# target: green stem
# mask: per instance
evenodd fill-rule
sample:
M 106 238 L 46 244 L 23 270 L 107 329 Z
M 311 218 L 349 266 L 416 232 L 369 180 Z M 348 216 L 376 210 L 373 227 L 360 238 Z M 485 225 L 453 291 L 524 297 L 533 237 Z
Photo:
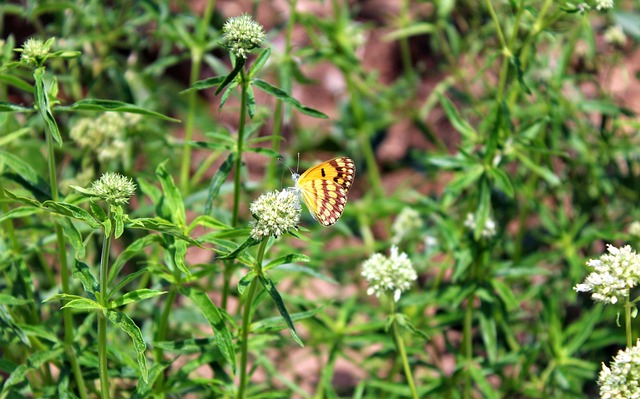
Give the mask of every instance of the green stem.
M 471 384 L 472 382 L 470 373 L 467 369 L 470 367 L 473 353 L 472 352 L 472 337 L 473 305 L 475 298 L 475 294 L 471 294 L 467 299 L 467 301 L 464 315 L 463 334 L 463 350 L 466 361 L 465 371 L 466 369 L 465 377 L 464 398 L 467 399 L 471 398 Z
M 232 225 L 237 227 L 239 210 L 240 194 L 240 182 L 242 162 L 242 155 L 244 143 L 244 133 L 246 120 L 247 106 L 247 91 L 248 83 L 245 74 L 244 69 L 241 69 L 240 73 L 241 85 L 241 99 L 240 120 L 238 130 L 234 177 L 234 199 Z
M 62 308 L 63 317 L 64 339 L 65 351 L 71 365 L 72 370 L 78 389 L 81 399 L 87 399 L 87 394 L 86 387 L 81 370 L 77 361 L 75 351 L 73 347 L 73 337 L 74 339 L 72 312 L 70 308 Z M 69 274 L 67 259 L 66 246 L 62 228 L 58 221 L 54 220 L 57 245 L 57 252 L 60 265 L 61 284 L 62 293 L 70 293 Z M 48 153 L 49 182 L 51 188 L 52 200 L 56 203 L 59 199 L 55 159 L 54 145 L 51 131 L 50 133 L 47 127 L 46 138 Z M 33 89 L 40 90 L 37 86 Z M 43 95 L 48 95 L 44 92 Z
M 256 259 L 256 263 L 253 271 L 255 275 L 250 284 L 248 290 L 244 305 L 243 316 L 241 328 L 242 330 L 241 337 L 240 378 L 237 399 L 244 399 L 247 380 L 248 356 L 248 339 L 250 328 L 250 320 L 252 309 L 252 304 L 259 285 L 259 278 L 262 274 L 262 263 L 268 239 L 263 239 L 259 247 Z
M 388 295 L 389 300 L 391 303 L 391 313 L 394 318 L 392 325 L 392 329 L 396 345 L 402 361 L 406 378 L 413 397 L 415 399 L 419 398 L 413 378 L 410 365 L 409 364 L 406 351 L 402 337 L 400 331 L 397 320 L 395 319 L 396 313 L 396 304 L 394 299 L 392 295 Z
M 631 314 L 631 309 L 633 305 L 629 300 L 629 296 L 627 296 L 625 306 L 624 304 L 625 314 L 625 318 L 626 340 L 627 346 L 629 349 L 632 345 L 632 337 Z
M 109 399 L 109 384 L 108 369 L 107 346 L 107 336 L 106 331 L 107 325 L 106 310 L 108 306 L 109 297 L 108 288 L 108 281 L 109 277 L 108 268 L 112 228 L 110 227 L 104 230 L 100 267 L 99 273 L 100 289 L 100 296 L 99 301 L 103 309 L 98 314 L 98 352 L 101 399 Z M 113 222 L 111 215 L 111 206 L 108 204 L 107 219 Z
M 155 338 L 156 342 L 161 342 L 166 340 L 166 333 L 168 328 L 169 322 L 168 322 L 172 307 L 178 292 L 177 287 L 179 286 L 175 284 L 170 286 L 169 292 L 165 301 Z M 164 397 L 164 375 L 162 372 L 156 380 L 154 385 L 154 390 L 156 397 L 160 398 Z M 162 363 L 164 360 L 164 353 L 163 349 L 155 347 L 154 350 L 154 355 L 156 363 Z
M 492 4 L 491 0 L 485 0 L 489 12 L 494 22 L 496 32 L 498 35 L 499 40 L 502 47 L 502 54 L 503 56 L 500 74 L 496 100 L 499 104 L 502 101 L 504 94 L 504 89 L 506 85 L 506 81 L 508 76 L 508 71 L 509 61 L 512 55 L 512 52 L 506 40 L 501 28 L 499 21 Z
M 185 126 L 185 135 L 183 147 L 180 177 L 181 189 L 183 196 L 187 196 L 189 192 L 190 186 L 189 175 L 191 163 L 191 147 L 190 142 L 192 141 L 194 124 L 195 120 L 197 93 L 195 90 L 191 90 L 188 94 L 188 111 Z M 202 61 L 202 50 L 199 46 L 191 49 L 191 61 L 190 83 L 192 84 L 199 79 Z

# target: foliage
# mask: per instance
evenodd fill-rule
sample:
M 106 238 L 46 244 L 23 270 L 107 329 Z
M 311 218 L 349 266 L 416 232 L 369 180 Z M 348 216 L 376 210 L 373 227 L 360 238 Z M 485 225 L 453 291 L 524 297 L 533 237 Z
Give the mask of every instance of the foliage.
M 615 98 L 606 84 L 607 72 L 622 69 L 626 54 L 638 50 L 640 10 L 632 1 L 555 2 L 550 0 L 391 2 L 391 13 L 372 20 L 364 2 L 323 2 L 324 14 L 290 1 L 286 20 L 261 21 L 262 12 L 250 12 L 226 25 L 223 6 L 207 0 L 202 11 L 163 2 L 61 2 L 44 0 L 0 5 L 0 230 L 0 382 L 0 398 L 28 397 L 47 398 L 273 397 L 328 398 L 474 397 L 577 398 L 597 396 L 598 369 L 638 338 L 634 289 L 621 306 L 597 304 L 573 289 L 589 272 L 587 260 L 623 244 L 638 245 L 639 230 L 627 227 L 639 218 L 637 115 Z M 293 221 L 277 234 L 252 235 L 251 200 L 275 189 L 288 193 L 281 164 L 294 165 L 296 153 L 304 164 L 345 155 L 356 161 L 356 180 L 340 222 L 326 229 L 292 205 Z M 384 156 L 390 142 L 409 141 L 420 145 L 406 145 L 401 156 Z M 339 87 L 329 94 L 314 77 L 337 76 Z M 393 49 L 394 60 L 373 61 L 367 51 Z M 378 69 L 398 58 L 394 77 L 383 76 Z M 241 23 L 250 38 L 224 30 Z

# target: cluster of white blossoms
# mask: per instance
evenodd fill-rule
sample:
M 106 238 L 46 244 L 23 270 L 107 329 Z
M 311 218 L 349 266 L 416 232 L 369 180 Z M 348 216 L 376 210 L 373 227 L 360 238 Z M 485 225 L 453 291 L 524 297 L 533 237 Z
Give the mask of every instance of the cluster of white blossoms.
M 47 42 L 43 42 L 42 40 L 34 38 L 30 38 L 23 44 L 22 48 L 16 51 L 22 52 L 20 61 L 31 66 L 39 66 L 42 62 L 50 52 L 51 47 L 53 43 L 53 39 L 48 40 Z
M 390 241 L 394 244 L 398 244 L 405 238 L 419 231 L 424 225 L 419 213 L 414 209 L 410 207 L 404 207 L 401 211 L 393 223 L 392 228 L 393 235 Z
M 608 252 L 601 256 L 600 259 L 592 259 L 587 262 L 587 265 L 595 270 L 587 276 L 584 283 L 578 284 L 574 287 L 575 291 L 580 292 L 592 292 L 592 298 L 596 301 L 613 304 L 626 299 L 629 295 L 630 289 L 636 286 L 640 281 L 640 258 L 632 248 L 628 245 L 621 248 L 618 248 L 608 244 L 607 247 Z
M 277 238 L 289 231 L 296 228 L 300 221 L 301 208 L 298 196 L 294 190 L 285 189 L 281 191 L 275 191 L 264 194 L 257 198 L 250 206 L 250 212 L 256 220 L 252 222 L 252 226 L 251 237 L 259 241 L 272 235 Z
M 106 162 L 124 156 L 127 145 L 127 129 L 137 124 L 140 119 L 140 115 L 126 114 L 110 112 L 103 114 L 96 118 L 91 118 L 87 117 L 77 120 L 70 132 L 70 137 L 81 147 L 94 151 L 101 162 Z
M 617 399 L 640 398 L 640 340 L 633 347 L 620 350 L 614 358 L 610 368 L 603 363 L 598 381 L 601 399 Z
M 490 218 L 487 218 L 481 233 L 482 238 L 490 238 L 496 235 L 496 224 L 494 220 Z M 464 224 L 471 232 L 475 231 L 476 227 L 475 215 L 472 213 L 468 213 L 465 220 Z
M 596 9 L 599 10 L 605 10 L 613 8 L 614 4 L 614 1 L 612 0 L 596 0 Z
M 92 183 L 92 190 L 95 196 L 100 198 L 111 204 L 120 205 L 127 203 L 129 199 L 135 192 L 136 186 L 131 178 L 122 175 L 118 173 L 107 172 L 100 177 L 102 178 Z
M 369 285 L 367 292 L 368 296 L 374 294 L 378 297 L 384 293 L 393 293 L 393 297 L 396 302 L 400 299 L 401 293 L 410 288 L 412 282 L 417 279 L 417 274 L 413 267 L 412 263 L 405 252 L 399 254 L 397 246 L 392 246 L 390 252 L 390 256 L 387 257 L 379 253 L 373 255 L 362 264 L 362 276 L 368 281 Z
M 223 36 L 226 40 L 226 46 L 236 57 L 246 59 L 251 50 L 261 46 L 265 36 L 265 32 L 262 26 L 251 18 L 249 14 L 244 14 L 238 17 L 232 17 L 228 19 L 223 26 Z

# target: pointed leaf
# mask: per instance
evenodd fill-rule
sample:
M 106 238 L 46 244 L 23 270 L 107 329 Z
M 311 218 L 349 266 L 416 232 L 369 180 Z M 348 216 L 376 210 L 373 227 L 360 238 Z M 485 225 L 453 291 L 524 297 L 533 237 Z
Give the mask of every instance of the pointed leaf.
M 99 303 L 91 299 L 85 298 L 79 299 L 74 299 L 67 302 L 61 309 L 70 308 L 82 310 L 102 310 L 103 308 Z
M 311 259 L 307 256 L 302 254 L 289 254 L 284 256 L 283 256 L 271 261 L 267 265 L 263 266 L 263 271 L 265 272 L 277 266 L 285 264 L 289 264 L 299 262 L 310 262 Z
M 167 121 L 176 122 L 180 122 L 180 120 L 169 117 L 159 113 L 142 108 L 138 106 L 120 101 L 93 99 L 82 99 L 69 106 L 57 106 L 55 110 L 64 111 L 90 111 L 111 112 L 130 113 L 148 116 Z
M 145 355 L 146 345 L 141 332 L 138 327 L 129 316 L 121 312 L 113 311 L 108 311 L 107 314 L 108 319 L 119 327 L 123 331 L 129 335 L 132 340 L 136 352 L 139 369 L 142 378 L 146 383 L 148 380 L 148 375 L 149 371 L 147 367 L 146 359 Z
M 91 295 L 92 295 L 92 299 L 96 299 L 100 291 L 100 287 L 99 283 L 97 279 L 92 273 L 88 265 L 85 263 L 77 259 L 75 259 L 73 267 L 73 277 L 79 279 L 81 282 L 85 291 Z
M 205 206 L 204 215 L 210 215 L 213 207 L 213 201 L 217 198 L 221 185 L 226 181 L 229 174 L 233 167 L 236 155 L 232 151 L 227 157 L 218 170 L 212 179 L 209 187 L 206 201 Z
M 184 205 L 182 196 L 176 186 L 172 177 L 165 168 L 167 160 L 156 167 L 156 174 L 161 184 L 165 197 L 165 202 L 168 207 L 169 211 L 173 217 L 172 221 L 183 229 L 186 225 L 186 218 Z
M 241 255 L 243 251 L 244 251 L 248 248 L 257 244 L 261 242 L 259 241 L 254 239 L 250 236 L 232 252 L 219 258 L 220 260 L 234 259 Z
M 189 298 L 202 312 L 214 331 L 214 336 L 218 348 L 229 365 L 235 370 L 236 366 L 234 347 L 231 335 L 225 323 L 223 314 L 214 304 L 206 293 L 192 288 L 182 287 L 179 290 L 181 294 Z
M 48 200 L 48 201 L 43 202 L 43 206 L 53 212 L 61 215 L 71 217 L 81 221 L 83 221 L 93 228 L 98 228 L 102 225 L 96 221 L 87 211 L 73 204 Z
M 225 76 L 223 80 L 216 89 L 215 93 L 216 97 L 227 85 L 233 81 L 240 72 L 245 64 L 245 60 L 242 58 L 236 58 L 234 68 L 229 74 Z
M 264 48 L 260 53 L 249 70 L 248 75 L 249 80 L 253 78 L 264 66 L 268 60 L 270 56 L 271 52 L 271 48 Z
M 51 111 L 51 107 L 44 80 L 45 67 L 39 67 L 34 70 L 34 75 L 35 100 L 38 112 L 45 123 L 47 133 L 62 147 L 62 139 L 56 122 Z
M 3 397 L 9 392 L 11 388 L 20 384 L 26 380 L 27 374 L 30 371 L 39 369 L 44 363 L 59 359 L 64 355 L 64 350 L 61 346 L 51 350 L 42 350 L 34 352 L 29 358 L 26 364 L 22 364 L 17 367 L 5 381 L 2 390 Z
M 250 271 L 242 277 L 239 281 L 237 285 L 237 288 L 240 295 L 244 295 L 243 294 L 247 287 L 248 288 L 251 282 L 255 277 L 257 275 L 252 271 Z
M 168 291 L 163 291 L 147 289 L 145 288 L 132 291 L 126 293 L 121 297 L 117 299 L 110 302 L 108 308 L 112 310 L 115 308 L 126 305 L 133 302 L 137 302 L 145 299 L 152 298 L 157 296 L 166 294 Z
M 266 274 L 258 276 L 259 279 L 265 289 L 269 294 L 275 303 L 277 308 L 289 329 L 292 336 L 295 341 L 302 347 L 304 346 L 296 331 L 292 320 L 279 293 L 270 278 Z
M 0 112 L 34 112 L 35 110 L 34 108 L 21 106 L 7 101 L 0 101 Z
M 285 103 L 290 105 L 294 107 L 304 114 L 314 117 L 325 119 L 329 117 L 327 115 L 317 110 L 304 106 L 296 99 L 292 97 L 287 93 L 283 90 L 272 85 L 265 81 L 258 79 L 252 79 L 251 83 L 265 92 L 274 96 Z
M 197 81 L 192 84 L 191 87 L 180 92 L 179 94 L 183 94 L 195 90 L 202 90 L 217 86 L 225 80 L 225 76 L 217 76 Z

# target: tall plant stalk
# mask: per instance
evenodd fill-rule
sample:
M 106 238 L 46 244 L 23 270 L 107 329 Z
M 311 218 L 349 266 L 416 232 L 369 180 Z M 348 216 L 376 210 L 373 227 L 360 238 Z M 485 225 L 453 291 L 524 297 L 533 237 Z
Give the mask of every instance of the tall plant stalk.
M 100 304 L 104 310 L 98 313 L 98 347 L 99 369 L 101 399 L 110 399 L 109 389 L 108 364 L 107 353 L 107 341 L 106 332 L 107 320 L 105 312 L 108 305 L 108 267 L 111 242 L 111 236 L 112 228 L 110 223 L 108 227 L 104 231 L 100 267 L 99 271 L 100 291 Z M 111 220 L 111 208 L 109 205 L 106 219 Z

